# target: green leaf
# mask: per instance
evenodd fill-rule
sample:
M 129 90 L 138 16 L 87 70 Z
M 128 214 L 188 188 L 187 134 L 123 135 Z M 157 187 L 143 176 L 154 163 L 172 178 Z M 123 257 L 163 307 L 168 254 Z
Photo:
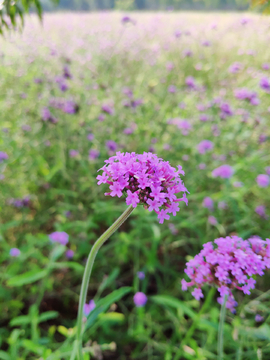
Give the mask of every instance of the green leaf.
M 11 359 L 10 355 L 5 352 L 1 350 L 0 351 L 0 359 L 3 360 L 11 360 Z
M 53 264 L 52 267 L 57 269 L 70 268 L 74 270 L 79 272 L 83 272 L 84 268 L 84 266 L 76 262 L 68 261 L 70 262 L 61 262 Z
M 51 257 L 52 261 L 55 261 L 59 259 L 63 254 L 66 250 L 66 247 L 62 245 L 58 245 L 52 250 Z
M 24 339 L 21 343 L 24 348 L 39 355 L 40 356 L 42 356 L 43 352 L 47 349 L 45 347 L 40 345 L 41 344 L 37 344 L 30 340 L 26 339 Z
M 22 315 L 24 316 L 19 316 L 12 319 L 9 324 L 11 326 L 22 326 L 30 323 L 30 321 L 31 321 L 29 316 L 27 315 Z
M 99 319 L 100 320 L 103 322 L 116 323 L 122 323 L 124 321 L 125 317 L 122 313 L 112 312 L 111 312 L 104 314 L 100 314 Z
M 36 270 L 32 270 L 20 275 L 13 277 L 7 281 L 7 285 L 12 287 L 13 286 L 21 286 L 35 282 L 43 278 L 47 275 L 47 270 L 42 270 L 37 272 Z
M 182 312 L 189 316 L 189 317 L 194 318 L 196 317 L 196 313 L 192 310 L 183 302 L 178 299 L 171 296 L 165 295 L 154 295 L 156 296 L 152 296 L 151 299 L 152 300 L 158 304 L 167 307 L 173 307 L 173 308 L 182 310 Z
M 119 300 L 124 296 L 130 292 L 132 288 L 130 287 L 123 287 L 121 288 L 116 290 L 102 299 L 97 302 L 96 307 L 89 315 L 87 321 L 85 328 L 85 330 L 89 328 L 96 320 L 99 314 L 102 313 L 106 312 L 111 305 Z
M 38 320 L 39 324 L 41 322 L 49 321 L 47 320 L 53 319 L 58 317 L 59 313 L 56 311 L 47 311 L 49 312 L 45 312 L 40 315 Z

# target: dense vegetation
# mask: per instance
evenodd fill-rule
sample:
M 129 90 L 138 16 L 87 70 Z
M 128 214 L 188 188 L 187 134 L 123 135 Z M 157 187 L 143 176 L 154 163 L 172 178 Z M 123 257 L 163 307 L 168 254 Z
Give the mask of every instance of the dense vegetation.
M 190 193 L 188 206 L 181 202 L 181 211 L 162 224 L 158 223 L 156 214 L 138 206 L 122 227 L 103 247 L 97 257 L 88 293 L 88 301 L 94 299 L 98 311 L 89 314 L 85 343 L 96 359 L 216 359 L 216 343 L 220 306 L 216 300 L 218 294 L 214 288 L 204 287 L 205 298 L 199 302 L 181 288 L 185 264 L 201 250 L 203 244 L 222 236 L 237 235 L 245 239 L 255 236 L 265 239 L 269 236 L 270 194 L 269 190 L 270 76 L 269 19 L 251 15 L 148 13 L 122 17 L 118 14 L 98 13 L 94 14 L 46 14 L 42 28 L 35 17 L 29 18 L 23 34 L 16 33 L 1 40 L 0 108 L 1 112 L 0 135 L 0 258 L 1 266 L 0 301 L 1 307 L 0 360 L 67 359 L 76 321 L 79 293 L 85 260 L 94 241 L 126 208 L 125 199 L 105 196 L 109 186 L 97 184 L 96 175 L 106 159 L 117 151 L 142 153 L 148 151 L 155 153 L 173 166 L 182 165 L 185 172 L 184 183 Z M 236 289 L 234 294 L 238 304 L 235 315 L 227 311 L 224 335 L 226 359 L 268 359 L 270 355 L 269 276 L 257 276 L 256 288 L 249 297 Z M 53 244 L 47 236 L 56 231 L 66 232 L 70 237 L 67 245 Z M 231 165 L 233 173 L 229 178 L 215 177 L 212 172 L 222 165 Z M 140 290 L 149 297 L 145 307 L 136 308 L 132 297 Z M 208 139 L 212 144 L 207 150 L 199 143 Z M 145 279 L 139 280 L 137 271 L 145 272 Z

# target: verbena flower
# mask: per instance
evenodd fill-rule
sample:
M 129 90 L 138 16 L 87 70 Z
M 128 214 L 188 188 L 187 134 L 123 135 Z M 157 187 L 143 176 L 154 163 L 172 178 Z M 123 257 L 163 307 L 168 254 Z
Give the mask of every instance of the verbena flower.
M 255 212 L 261 217 L 263 218 L 267 218 L 267 216 L 265 212 L 266 210 L 265 206 L 261 205 L 260 205 L 255 208 Z
M 203 200 L 203 207 L 210 209 L 208 210 L 213 210 L 214 204 L 213 200 L 209 197 L 205 197 Z
M 138 307 L 142 307 L 145 306 L 146 302 L 147 304 L 147 300 L 148 300 L 146 295 L 142 292 L 138 292 L 134 295 L 133 300 L 134 300 L 134 304 Z
M 246 294 L 250 295 L 250 290 L 255 288 L 256 280 L 252 277 L 255 275 L 263 275 L 265 270 L 270 268 L 270 239 L 262 240 L 258 237 L 254 237 L 246 240 L 236 236 L 219 238 L 213 242 L 209 242 L 203 245 L 203 250 L 187 263 L 185 272 L 192 281 L 182 280 L 182 290 L 186 290 L 190 287 L 194 288 L 192 295 L 198 300 L 204 297 L 201 289 L 204 284 L 212 285 L 217 287 L 220 294 L 217 302 L 222 303 L 225 295 L 228 295 L 227 307 L 234 313 L 234 307 L 238 305 L 234 298 L 232 291 L 236 288 Z
M 270 178 L 269 176 L 264 174 L 261 174 L 257 176 L 256 180 L 259 187 L 266 187 L 268 186 L 270 182 Z
M 263 77 L 262 79 L 261 77 L 260 84 L 261 88 L 267 92 L 270 92 L 270 79 L 266 78 L 268 77 Z
M 218 221 L 217 220 L 214 216 L 209 216 L 208 219 L 209 224 L 214 226 L 217 225 Z
M 180 174 L 185 175 L 180 165 L 177 170 L 168 163 L 164 161 L 156 155 L 151 153 L 138 154 L 132 153 L 124 153 L 118 152 L 113 156 L 104 162 L 106 163 L 99 171 L 103 171 L 102 175 L 97 175 L 98 185 L 105 183 L 109 184 L 110 192 L 105 193 L 105 195 L 121 197 L 125 193 L 127 205 L 131 205 L 135 208 L 139 204 L 143 204 L 145 208 L 150 211 L 155 211 L 158 215 L 159 223 L 163 223 L 165 219 L 170 219 L 169 213 L 175 215 L 179 210 L 179 202 L 183 201 L 187 204 L 186 192 L 188 192 L 181 179 Z M 175 196 L 180 192 L 184 193 L 182 199 Z
M 212 175 L 213 177 L 230 178 L 233 174 L 234 173 L 234 169 L 230 166 L 225 164 L 226 165 L 221 165 L 221 166 L 217 168 L 212 171 Z
M 212 150 L 214 146 L 212 141 L 208 140 L 204 140 L 202 141 L 198 144 L 197 148 L 200 154 L 204 154 L 208 151 Z
M 8 159 L 8 157 L 7 153 L 0 151 L 0 163 L 4 160 Z
M 83 308 L 83 312 L 85 316 L 88 316 L 93 309 L 95 309 L 96 306 L 94 300 L 90 300 L 89 304 L 86 303 Z
M 21 253 L 19 249 L 17 248 L 12 248 L 10 251 L 10 256 L 14 257 L 18 257 L 20 254 Z
M 70 249 L 68 249 L 65 254 L 68 259 L 72 259 L 74 256 L 74 251 Z
M 66 245 L 68 243 L 69 235 L 65 232 L 60 232 L 56 231 L 58 232 L 54 232 L 49 235 L 49 237 L 52 242 L 56 242 L 62 244 L 62 245 Z
M 145 273 L 142 271 L 138 271 L 137 273 L 137 277 L 141 280 L 143 280 L 145 277 Z

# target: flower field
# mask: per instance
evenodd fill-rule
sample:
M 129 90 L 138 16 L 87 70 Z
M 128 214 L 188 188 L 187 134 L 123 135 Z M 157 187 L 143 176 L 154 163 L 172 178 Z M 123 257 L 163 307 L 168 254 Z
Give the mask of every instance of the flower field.
M 210 360 L 268 360 L 270 356 L 270 225 L 270 17 L 239 13 L 135 13 L 125 14 L 105 12 L 101 13 L 65 13 L 45 14 L 42 24 L 33 16 L 27 18 L 23 33 L 6 34 L 0 41 L 0 190 L 0 350 L 0 360 L 42 360 L 76 359 L 73 350 L 81 283 L 87 258 L 93 244 L 129 206 L 134 208 L 130 216 L 103 246 L 96 257 L 84 307 L 83 359 L 126 360 Z

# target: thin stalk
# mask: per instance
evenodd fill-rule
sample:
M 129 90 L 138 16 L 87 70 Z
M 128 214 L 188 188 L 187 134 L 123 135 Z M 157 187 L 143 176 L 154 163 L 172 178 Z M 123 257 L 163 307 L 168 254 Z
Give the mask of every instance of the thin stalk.
M 224 359 L 223 348 L 223 340 L 224 326 L 226 310 L 226 304 L 228 296 L 229 295 L 225 295 L 223 303 L 221 308 L 220 315 L 220 319 L 218 331 L 218 360 L 222 360 Z
M 184 345 L 186 345 L 190 340 L 193 335 L 194 331 L 195 331 L 202 314 L 207 310 L 210 305 L 213 298 L 215 294 L 216 290 L 213 286 L 208 293 L 206 298 L 200 310 L 197 315 L 194 319 L 192 324 L 186 333 L 185 337 L 184 338 L 181 342 L 180 347 L 177 352 L 174 358 L 174 360 L 178 360 L 182 355 Z
M 79 306 L 77 320 L 77 329 L 75 345 L 77 354 L 77 360 L 83 360 L 82 347 L 83 325 L 83 308 L 86 301 L 88 286 L 93 265 L 96 256 L 99 249 L 112 234 L 121 226 L 130 215 L 134 209 L 131 204 L 118 219 L 112 224 L 110 228 L 105 231 L 95 243 L 92 248 L 89 254 L 85 268 L 82 283 L 80 294 Z

